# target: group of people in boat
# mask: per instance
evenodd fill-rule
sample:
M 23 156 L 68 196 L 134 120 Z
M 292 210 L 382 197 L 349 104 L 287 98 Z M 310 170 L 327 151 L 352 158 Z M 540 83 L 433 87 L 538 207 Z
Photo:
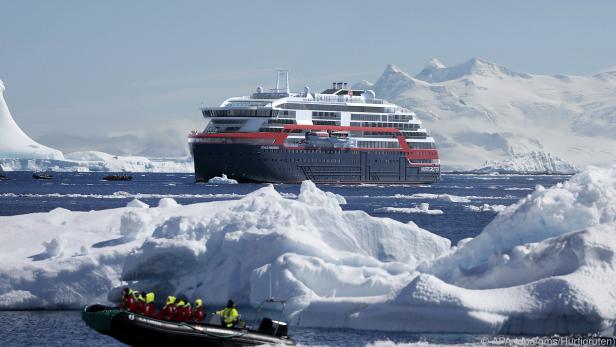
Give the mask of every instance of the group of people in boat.
M 121 308 L 131 312 L 162 320 L 178 322 L 203 322 L 206 316 L 206 311 L 201 298 L 197 298 L 194 302 L 194 306 L 186 299 L 173 296 L 168 296 L 165 304 L 157 313 L 154 306 L 155 294 L 151 292 L 146 293 L 125 287 L 122 291 L 122 295 L 120 305 Z M 226 307 L 214 313 L 221 318 L 221 323 L 228 328 L 236 327 L 239 322 L 239 313 L 235 304 L 232 300 L 228 300 Z

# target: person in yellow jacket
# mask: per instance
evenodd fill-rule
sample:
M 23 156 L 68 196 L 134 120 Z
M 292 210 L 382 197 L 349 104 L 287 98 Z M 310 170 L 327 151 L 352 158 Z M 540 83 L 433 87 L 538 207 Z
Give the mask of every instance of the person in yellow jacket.
M 223 319 L 225 325 L 229 328 L 233 327 L 238 323 L 239 319 L 239 313 L 236 306 L 232 300 L 228 300 L 226 307 L 222 310 L 217 311 L 216 314 L 220 315 Z

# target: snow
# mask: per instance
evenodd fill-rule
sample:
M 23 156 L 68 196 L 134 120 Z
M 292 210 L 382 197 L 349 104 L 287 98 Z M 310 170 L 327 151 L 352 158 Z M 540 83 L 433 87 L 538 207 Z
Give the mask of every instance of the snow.
M 443 211 L 438 209 L 430 209 L 428 203 L 422 203 L 418 205 L 413 207 L 383 207 L 375 209 L 374 212 L 397 213 L 405 213 L 410 214 L 417 213 L 422 214 L 439 215 L 443 214 Z
M 535 174 L 539 173 L 558 174 L 573 174 L 578 172 L 579 170 L 575 165 L 568 163 L 561 159 L 548 153 L 538 152 L 529 152 L 531 153 L 517 154 L 512 156 L 508 159 L 504 159 L 486 162 L 482 167 L 472 171 L 479 173 L 498 173 L 503 174 L 516 173 Z
M 210 304 L 222 304 L 231 296 L 244 305 L 257 303 L 270 294 L 270 279 L 273 296 L 288 297 L 293 311 L 299 311 L 317 297 L 349 298 L 353 300 L 382 300 L 409 281 L 413 269 L 422 261 L 444 253 L 450 248 L 450 241 L 430 233 L 412 224 L 405 224 L 389 219 L 376 218 L 360 211 L 342 211 L 339 197 L 322 191 L 310 182 L 304 182 L 296 199 L 284 198 L 270 185 L 238 199 L 176 206 L 169 202 L 159 202 L 159 207 L 142 208 L 135 199 L 127 207 L 100 211 L 76 212 L 60 209 L 50 212 L 0 218 L 2 242 L 0 248 L 0 308 L 78 308 L 87 303 L 115 298 L 122 279 L 134 281 L 132 285 L 139 288 L 155 288 L 159 291 L 205 296 Z M 55 240 L 65 240 L 58 255 L 41 244 Z M 23 242 L 24 230 L 28 230 L 28 242 Z
M 149 205 L 137 199 L 134 199 L 129 202 L 128 202 L 126 206 L 128 207 L 137 208 L 149 208 Z
M 593 76 L 555 76 L 521 73 L 479 58 L 473 58 L 461 64 L 448 67 L 434 59 L 414 78 L 394 65 L 388 65 L 376 83 L 363 82 L 359 84 L 375 91 L 377 98 L 382 98 L 415 112 L 431 135 L 435 138 L 444 170 L 465 171 L 478 168 L 484 163 L 534 152 L 562 160 L 582 168 L 590 164 L 599 164 L 616 160 L 616 117 L 616 79 L 613 72 L 607 72 Z
M 458 203 L 466 203 L 471 202 L 470 198 L 476 198 L 472 196 L 472 197 L 459 196 L 448 194 L 443 194 L 421 193 L 417 193 L 412 195 L 395 194 L 393 198 L 408 199 L 433 199 L 443 201 Z
M 140 208 L 129 207 L 89 212 L 74 212 L 62 209 L 21 216 L 1 217 L 0 268 L 0 308 L 76 308 L 93 301 L 117 300 L 123 280 L 138 289 L 205 297 L 210 306 L 222 304 L 231 296 L 241 305 L 253 305 L 270 296 L 287 300 L 291 325 L 420 332 L 550 334 L 615 334 L 616 311 L 616 165 L 605 168 L 591 167 L 552 188 L 537 187 L 536 191 L 500 212 L 476 238 L 462 240 L 452 248 L 449 241 L 418 227 L 412 222 L 405 224 L 386 218 L 372 217 L 361 211 L 343 211 L 337 198 L 320 190 L 310 182 L 304 182 L 296 199 L 284 198 L 269 185 L 239 199 L 178 206 L 159 202 L 160 207 Z
M 64 160 L 40 159 L 0 159 L 0 167 L 6 171 L 48 171 L 71 172 L 157 172 L 180 173 L 190 173 L 194 172 L 194 166 L 192 157 L 172 158 L 149 158 L 137 156 L 117 156 L 101 152 L 93 151 L 86 151 L 66 154 Z
M 226 174 L 222 174 L 222 177 L 214 177 L 208 180 L 208 184 L 221 185 L 234 184 L 238 184 L 238 182 L 237 181 L 233 179 L 229 179 Z
M 18 126 L 13 117 L 4 98 L 4 92 L 6 88 L 2 80 L 0 80 L 0 159 L 8 158 L 49 159 L 59 160 L 63 159 L 63 155 L 60 151 L 41 145 L 33 140 Z

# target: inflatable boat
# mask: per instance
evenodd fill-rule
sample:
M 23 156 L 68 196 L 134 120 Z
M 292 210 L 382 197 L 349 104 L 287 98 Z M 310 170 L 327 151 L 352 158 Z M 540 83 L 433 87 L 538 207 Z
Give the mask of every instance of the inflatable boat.
M 219 324 L 214 324 L 215 319 L 209 319 L 208 323 L 196 322 L 178 322 L 161 320 L 134 313 L 115 307 L 110 307 L 102 305 L 91 305 L 85 307 L 82 312 L 82 318 L 86 325 L 100 333 L 110 336 L 122 342 L 132 346 L 200 346 L 204 347 L 215 346 L 233 347 L 238 346 L 250 346 L 266 344 L 273 345 L 296 345 L 288 336 L 288 329 L 286 323 L 266 318 L 261 319 L 258 329 L 238 328 L 228 328 Z

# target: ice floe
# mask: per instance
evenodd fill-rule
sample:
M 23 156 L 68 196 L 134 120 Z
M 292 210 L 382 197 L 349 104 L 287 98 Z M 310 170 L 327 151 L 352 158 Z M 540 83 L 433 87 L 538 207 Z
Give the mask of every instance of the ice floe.
M 492 205 L 488 204 L 484 204 L 479 206 L 469 205 L 465 205 L 464 208 L 465 210 L 475 212 L 495 212 L 497 213 L 502 211 L 508 206 L 498 204 L 494 204 Z
M 208 184 L 221 185 L 234 184 L 238 184 L 238 182 L 236 180 L 228 178 L 226 174 L 222 174 L 222 177 L 214 177 L 208 180 Z
M 429 204 L 427 203 L 422 203 L 413 207 L 383 207 L 375 209 L 374 212 L 396 213 L 400 213 L 415 214 L 415 213 L 422 214 L 439 215 L 443 214 L 443 211 L 438 209 L 430 209 Z

